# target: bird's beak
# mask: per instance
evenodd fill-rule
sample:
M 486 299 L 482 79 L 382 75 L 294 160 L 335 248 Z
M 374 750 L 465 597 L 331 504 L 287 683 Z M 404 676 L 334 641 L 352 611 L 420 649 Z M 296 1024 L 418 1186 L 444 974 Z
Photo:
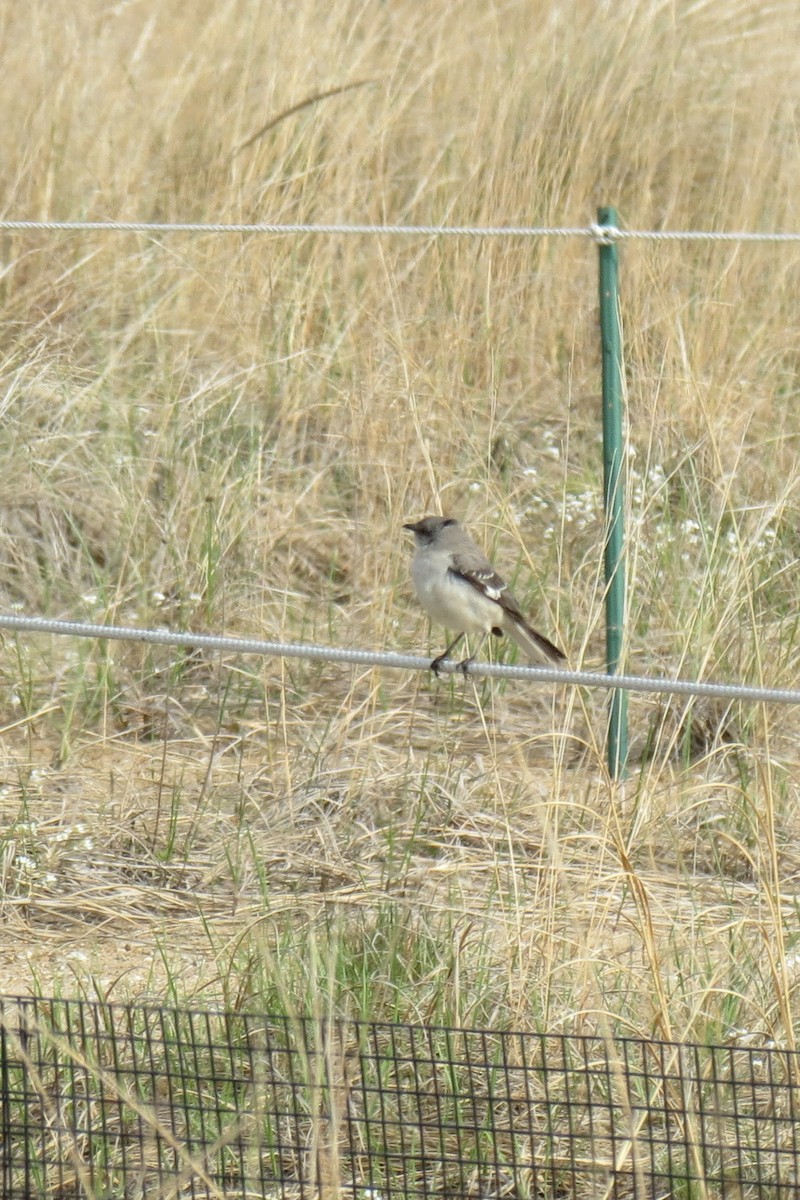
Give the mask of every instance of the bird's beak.
M 404 529 L 409 531 L 413 533 L 417 532 L 417 523 L 405 523 L 403 526 Z

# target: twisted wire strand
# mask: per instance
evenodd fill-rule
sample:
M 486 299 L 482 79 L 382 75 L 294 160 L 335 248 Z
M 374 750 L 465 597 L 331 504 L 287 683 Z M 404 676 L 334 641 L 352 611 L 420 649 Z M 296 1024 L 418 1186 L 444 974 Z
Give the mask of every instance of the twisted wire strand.
M 0 614 L 0 630 L 21 631 L 106 640 L 131 641 L 224 652 L 411 670 L 430 670 L 430 658 L 388 652 L 301 643 L 290 643 L 159 629 L 56 620 L 12 614 Z M 468 674 L 477 677 L 509 679 L 545 684 L 551 683 L 639 692 L 791 704 L 800 704 L 800 690 L 675 679 L 657 678 L 627 674 L 610 675 L 588 671 L 502 665 L 474 662 L 467 669 Z M 456 662 L 444 662 L 441 669 L 451 674 L 460 670 Z
M 336 235 L 517 238 L 556 237 L 582 237 L 601 243 L 622 240 L 753 242 L 768 243 L 800 243 L 800 232 L 671 230 L 629 230 L 595 224 L 580 227 L 433 225 L 342 223 L 233 223 L 60 220 L 0 219 L 0 230 L 12 231 L 165 233 L 298 235 L 303 234 Z

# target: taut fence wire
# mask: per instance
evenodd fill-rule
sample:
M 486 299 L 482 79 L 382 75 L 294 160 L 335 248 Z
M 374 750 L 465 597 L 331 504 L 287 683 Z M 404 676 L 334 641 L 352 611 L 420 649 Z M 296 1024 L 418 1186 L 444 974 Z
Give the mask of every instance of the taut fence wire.
M 703 241 L 770 243 L 800 243 L 800 232 L 631 230 L 596 224 L 578 227 L 433 225 L 342 223 L 216 223 L 72 220 L 28 220 L 0 219 L 0 231 L 101 232 L 231 234 L 401 236 L 504 238 L 577 237 L 603 243 L 610 240 Z
M 665 1200 L 676 1197 L 728 1200 L 796 1200 L 800 1186 L 800 1063 L 797 1052 L 765 1046 L 679 1044 L 647 1040 L 448 1028 L 59 999 L 0 997 L 0 1181 L 4 1200 L 32 1200 L 37 1197 L 138 1198 L 227 1197 L 239 1200 L 407 1200 L 414 1197 L 546 1200 Z
M 203 650 L 411 670 L 430 670 L 431 658 L 355 648 L 261 640 L 158 629 L 75 622 L 0 613 L 0 630 L 18 631 L 105 640 L 130 641 L 181 647 L 194 651 Z M 561 684 L 617 690 L 749 701 L 800 704 L 800 690 L 619 674 L 610 675 L 597 672 L 494 664 L 475 661 L 465 669 L 470 676 L 517 680 L 545 684 Z M 459 665 L 453 661 L 442 663 L 441 670 L 447 673 L 461 673 Z

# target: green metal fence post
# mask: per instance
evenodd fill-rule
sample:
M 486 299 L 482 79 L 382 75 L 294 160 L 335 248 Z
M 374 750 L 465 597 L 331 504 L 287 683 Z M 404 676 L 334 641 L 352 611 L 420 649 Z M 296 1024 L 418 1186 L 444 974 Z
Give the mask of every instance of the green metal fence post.
M 618 283 L 618 254 L 616 242 L 610 238 L 599 245 L 599 285 L 602 358 L 602 420 L 603 426 L 605 529 L 604 558 L 606 589 L 606 657 L 608 674 L 616 674 L 620 665 L 625 623 L 624 463 L 622 404 L 622 346 Z M 625 774 L 628 751 L 627 693 L 621 690 L 611 691 L 607 750 L 610 775 L 616 779 Z M 618 219 L 616 209 L 602 206 L 598 211 L 598 225 L 616 228 Z

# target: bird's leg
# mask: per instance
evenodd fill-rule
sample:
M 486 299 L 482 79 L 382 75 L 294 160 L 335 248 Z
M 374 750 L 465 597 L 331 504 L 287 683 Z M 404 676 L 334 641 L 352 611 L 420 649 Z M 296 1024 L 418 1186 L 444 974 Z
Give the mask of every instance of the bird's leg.
M 476 658 L 480 651 L 485 640 L 488 635 L 485 633 L 481 634 L 481 635 L 477 645 L 473 653 L 463 660 L 458 663 L 458 669 L 466 676 L 468 668 Z
M 460 633 L 446 648 L 446 649 L 431 662 L 430 669 L 438 676 L 441 665 L 449 656 L 451 652 L 465 636 L 464 633 Z

